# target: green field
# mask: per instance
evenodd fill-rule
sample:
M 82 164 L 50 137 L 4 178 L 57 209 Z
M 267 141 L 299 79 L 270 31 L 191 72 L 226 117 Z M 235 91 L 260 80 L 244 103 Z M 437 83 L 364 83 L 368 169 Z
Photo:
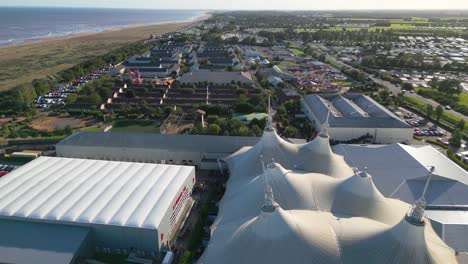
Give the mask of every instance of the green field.
M 304 51 L 300 49 L 296 48 L 291 48 L 289 49 L 296 53 L 300 55 L 304 55 Z
M 468 107 L 468 93 L 464 92 L 459 96 L 459 102 L 460 104 Z
M 113 123 L 113 128 L 110 130 L 113 132 L 118 132 L 139 133 L 160 133 L 160 126 L 153 121 L 151 120 L 118 120 Z
M 404 30 L 417 29 L 415 26 L 408 24 L 393 23 L 388 27 L 384 27 L 382 26 L 365 28 L 357 27 L 346 27 L 347 32 L 348 31 L 352 31 L 367 30 L 373 32 L 371 31 L 382 30 Z M 328 31 L 341 31 L 344 29 L 341 27 L 331 27 L 324 30 Z

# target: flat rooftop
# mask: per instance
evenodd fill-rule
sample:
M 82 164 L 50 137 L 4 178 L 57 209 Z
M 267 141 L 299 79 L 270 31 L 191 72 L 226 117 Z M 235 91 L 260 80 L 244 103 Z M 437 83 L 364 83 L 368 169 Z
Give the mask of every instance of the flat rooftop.
M 198 135 L 172 135 L 145 133 L 130 133 L 108 132 L 78 132 L 61 141 L 57 146 L 65 146 L 114 147 L 140 149 L 155 149 L 176 150 L 221 153 L 233 153 L 243 147 L 255 145 L 260 138 L 254 137 L 242 137 L 220 136 Z
M 172 205 L 172 201 L 189 177 L 195 177 L 195 168 L 191 166 L 168 165 L 66 158 L 48 157 L 41 157 L 28 163 L 0 179 L 0 218 L 9 218 L 29 220 L 37 220 L 43 222 L 96 224 L 153 229 L 157 229 L 165 213 Z
M 325 123 L 329 110 L 330 112 L 329 121 L 330 127 L 347 127 L 370 128 L 411 128 L 409 125 L 390 111 L 369 97 L 361 94 L 322 94 L 320 95 L 309 95 L 304 98 L 305 102 L 309 107 L 320 122 L 321 124 Z
M 23 221 L 3 220 L 0 220 L 0 263 L 30 264 L 33 263 L 62 264 L 71 263 L 75 255 L 90 232 L 89 228 L 83 227 L 59 225 Z

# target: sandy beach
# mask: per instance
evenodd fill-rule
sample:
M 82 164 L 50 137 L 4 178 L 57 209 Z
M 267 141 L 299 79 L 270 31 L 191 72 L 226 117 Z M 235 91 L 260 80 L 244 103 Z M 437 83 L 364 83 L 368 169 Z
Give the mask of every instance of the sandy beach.
M 147 38 L 152 34 L 156 35 L 174 31 L 178 29 L 205 18 L 204 17 L 192 22 L 159 24 L 155 25 L 135 26 L 127 28 L 96 33 L 85 33 L 64 37 L 45 39 L 21 44 L 14 46 L 0 47 L 0 91 L 8 90 L 16 85 L 28 82 L 36 78 L 44 77 L 70 67 L 93 56 L 100 55 L 126 44 Z

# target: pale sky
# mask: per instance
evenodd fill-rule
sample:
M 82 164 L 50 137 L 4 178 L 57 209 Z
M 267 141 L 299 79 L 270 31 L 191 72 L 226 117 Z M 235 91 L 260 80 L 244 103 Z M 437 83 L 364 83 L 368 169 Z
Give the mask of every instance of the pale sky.
M 156 9 L 234 9 L 236 10 L 245 9 L 261 10 L 259 9 L 294 10 L 311 10 L 368 9 L 468 9 L 468 0 L 366 0 L 0 0 L 0 6 L 39 6 L 72 7 L 102 7 L 125 8 L 138 8 L 143 9 L 147 8 Z

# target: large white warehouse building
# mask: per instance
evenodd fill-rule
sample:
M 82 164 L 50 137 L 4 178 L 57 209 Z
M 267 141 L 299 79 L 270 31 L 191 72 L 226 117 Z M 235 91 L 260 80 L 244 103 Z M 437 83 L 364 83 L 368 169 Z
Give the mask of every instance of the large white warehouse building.
M 348 141 L 358 139 L 364 136 L 372 136 L 372 143 L 386 144 L 408 142 L 412 139 L 412 128 L 401 119 L 371 98 L 361 94 L 323 94 L 321 95 L 308 95 L 301 100 L 301 104 L 304 112 L 307 116 L 311 123 L 318 131 L 322 131 L 324 124 L 328 123 L 328 129 L 331 139 L 337 141 Z
M 0 178 L 0 219 L 22 222 L 42 223 L 51 226 L 79 226 L 90 230 L 91 239 L 87 240 L 92 249 L 99 248 L 114 250 L 127 250 L 134 249 L 151 254 L 157 254 L 162 246 L 166 244 L 175 233 L 189 202 L 190 195 L 195 182 L 195 168 L 191 166 L 167 165 L 66 158 L 41 157 Z

